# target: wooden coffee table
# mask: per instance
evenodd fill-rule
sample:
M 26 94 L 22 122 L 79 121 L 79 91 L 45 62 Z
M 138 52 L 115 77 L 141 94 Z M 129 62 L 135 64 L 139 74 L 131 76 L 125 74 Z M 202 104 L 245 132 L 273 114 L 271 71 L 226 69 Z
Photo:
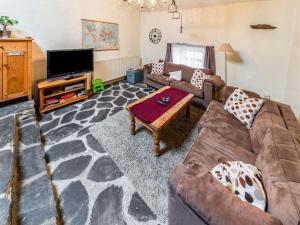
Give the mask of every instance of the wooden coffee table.
M 131 134 L 134 135 L 136 134 L 136 121 L 143 125 L 146 128 L 152 132 L 153 138 L 154 143 L 153 150 L 155 156 L 159 156 L 160 154 L 160 138 L 162 130 L 169 125 L 172 120 L 181 112 L 186 109 L 186 115 L 189 119 L 190 115 L 190 109 L 191 101 L 194 96 L 193 94 L 189 94 L 180 101 L 157 119 L 153 122 L 151 123 L 145 123 L 133 115 L 130 109 L 133 106 L 139 104 L 148 99 L 170 88 L 171 87 L 167 86 L 153 93 L 127 106 L 127 110 L 129 113 L 130 118 L 131 122 Z

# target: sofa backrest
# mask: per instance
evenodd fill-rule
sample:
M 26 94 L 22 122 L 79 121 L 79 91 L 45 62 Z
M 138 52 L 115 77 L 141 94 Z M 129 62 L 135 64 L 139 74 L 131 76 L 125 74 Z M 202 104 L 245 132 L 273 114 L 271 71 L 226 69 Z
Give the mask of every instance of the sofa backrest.
M 264 138 L 268 129 L 274 125 L 276 125 L 285 128 L 293 135 L 296 140 L 300 143 L 300 126 L 294 113 L 289 105 L 287 105 L 269 100 L 265 100 L 265 102 L 262 108 L 256 116 L 252 127 L 250 130 L 250 136 L 253 147 L 254 152 L 258 153 L 261 149 Z
M 181 71 L 182 73 L 182 80 L 190 83 L 195 70 L 195 68 L 188 66 L 167 62 L 165 62 L 164 71 L 164 75 L 169 76 L 170 76 L 170 72 Z M 209 69 L 201 69 L 205 74 L 210 75 L 216 75 Z M 148 73 L 151 73 L 152 66 L 152 62 L 151 64 L 144 65 L 144 68 L 146 68 Z M 165 61 L 161 59 L 157 62 L 163 62 Z
M 226 86 L 225 92 L 223 97 L 222 102 L 225 104 L 229 97 L 234 91 L 234 90 L 238 88 L 236 87 L 230 86 Z M 256 93 L 250 91 L 244 90 L 245 93 L 251 98 L 260 98 L 260 96 Z
M 268 203 L 268 212 L 281 220 L 284 225 L 293 225 L 300 224 L 300 142 L 298 142 L 300 135 L 300 126 L 290 106 L 275 102 L 270 100 L 266 100 L 262 108 L 256 116 L 252 127 L 250 130 L 250 136 L 253 149 L 257 154 L 256 163 L 257 168 L 262 171 L 263 183 L 266 191 Z
M 164 67 L 164 74 L 168 76 L 170 76 L 170 72 L 180 71 L 181 70 L 181 66 L 183 65 L 171 63 L 167 62 L 165 62 Z
M 182 80 L 188 82 L 190 82 L 192 77 L 195 70 L 195 68 L 184 65 L 171 63 L 169 62 L 165 62 L 164 73 L 165 75 L 169 76 L 170 74 L 170 72 L 178 71 L 182 71 Z M 212 70 L 206 69 L 201 69 L 202 71 L 208 75 L 215 75 L 210 71 Z
M 165 62 L 164 67 L 164 75 L 169 76 L 170 76 L 170 72 L 181 71 L 182 71 L 182 80 L 190 83 L 192 77 L 195 70 L 195 68 L 179 64 L 169 63 L 171 62 Z M 153 64 L 148 64 L 143 67 L 147 69 L 147 73 L 151 73 L 152 65 Z M 214 75 L 210 69 L 201 69 L 205 74 L 210 75 Z M 159 60 L 159 62 L 164 62 L 164 60 Z
M 283 225 L 296 225 L 300 224 L 300 151 L 300 147 L 293 134 L 286 128 L 276 125 L 272 125 L 267 131 L 262 143 L 261 151 L 258 153 L 256 161 L 256 166 L 261 170 L 263 182 L 267 196 L 268 206 L 267 211 L 279 219 L 280 219 Z
M 195 70 L 195 68 L 183 65 L 181 66 L 182 76 L 182 80 L 188 82 L 190 82 Z M 215 75 L 210 71 L 212 70 L 206 69 L 201 69 L 205 74 L 210 75 Z
M 275 125 L 285 128 L 286 128 L 286 126 L 277 103 L 273 101 L 269 100 L 265 100 L 265 102 L 263 106 L 256 116 L 255 120 L 254 120 L 252 128 L 250 130 L 250 137 L 254 152 L 259 153 L 262 148 L 262 144 L 265 136 L 269 128 Z
M 280 110 L 282 116 L 283 116 L 286 126 L 291 133 L 295 136 L 296 140 L 300 143 L 300 128 L 299 123 L 297 119 L 290 106 L 285 104 L 279 103 L 278 106 Z
M 195 70 L 194 68 L 183 65 L 182 65 L 181 69 L 182 73 L 182 80 L 187 82 L 191 82 L 191 79 Z

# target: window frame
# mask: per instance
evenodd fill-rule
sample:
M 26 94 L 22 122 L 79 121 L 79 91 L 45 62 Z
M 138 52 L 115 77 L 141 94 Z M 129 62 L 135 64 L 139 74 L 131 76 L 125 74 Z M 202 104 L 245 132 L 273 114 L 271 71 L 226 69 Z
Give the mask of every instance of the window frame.
M 201 45 L 197 45 L 182 43 L 173 43 L 172 46 L 172 55 L 173 63 L 185 65 L 190 67 L 202 69 L 204 68 L 205 60 L 206 47 Z M 197 49 L 201 50 L 198 52 L 201 53 L 201 59 L 199 56 L 199 58 L 191 56 L 192 57 L 185 56 L 185 59 L 182 59 L 183 56 L 181 55 L 191 52 L 195 54 L 198 51 L 188 51 L 189 47 L 191 49 Z M 180 49 L 179 56 L 174 55 L 174 53 L 177 54 L 177 50 Z M 198 62 L 199 60 L 199 64 Z

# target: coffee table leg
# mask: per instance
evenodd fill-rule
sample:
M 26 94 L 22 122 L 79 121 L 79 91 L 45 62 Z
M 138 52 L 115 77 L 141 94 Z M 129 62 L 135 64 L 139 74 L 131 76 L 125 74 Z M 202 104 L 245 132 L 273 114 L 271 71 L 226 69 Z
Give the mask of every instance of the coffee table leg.
M 190 101 L 187 105 L 186 113 L 186 117 L 189 118 L 190 118 L 190 111 L 191 103 Z
M 153 149 L 154 155 L 158 157 L 160 154 L 160 131 L 153 131 L 153 138 L 154 144 Z
M 136 134 L 136 130 L 135 130 L 136 128 L 135 124 L 135 120 L 134 116 L 130 115 L 131 123 L 131 135 L 135 135 Z

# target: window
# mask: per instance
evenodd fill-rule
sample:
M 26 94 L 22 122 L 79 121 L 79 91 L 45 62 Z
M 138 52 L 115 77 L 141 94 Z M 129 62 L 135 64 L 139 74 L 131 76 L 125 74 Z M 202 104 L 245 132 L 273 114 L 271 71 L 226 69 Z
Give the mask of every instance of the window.
M 206 47 L 193 45 L 183 44 L 172 44 L 172 53 L 173 63 L 186 65 L 195 68 L 204 68 L 205 48 Z

